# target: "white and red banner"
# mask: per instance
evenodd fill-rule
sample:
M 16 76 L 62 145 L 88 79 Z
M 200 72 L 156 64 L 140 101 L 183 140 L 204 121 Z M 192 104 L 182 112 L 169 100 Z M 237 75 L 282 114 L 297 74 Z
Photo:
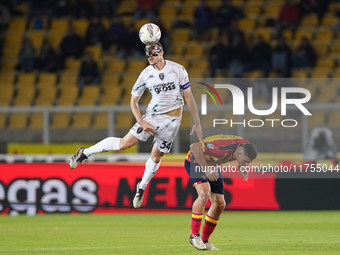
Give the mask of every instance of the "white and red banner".
M 113 212 L 120 208 L 132 208 L 132 200 L 135 194 L 135 185 L 142 177 L 144 170 L 144 164 L 96 164 L 84 163 L 72 171 L 66 163 L 33 163 L 29 164 L 23 163 L 14 164 L 0 164 L 0 212 L 12 214 L 24 213 L 33 215 L 37 213 L 102 212 Z M 147 208 L 163 209 L 167 208 L 180 209 L 190 209 L 193 201 L 196 197 L 196 192 L 189 181 L 189 177 L 183 166 L 176 166 L 162 165 L 155 176 L 149 184 L 146 190 L 142 207 Z M 227 203 L 227 209 L 249 209 L 280 210 L 275 194 L 275 173 L 272 178 L 251 178 L 246 182 L 241 178 L 231 178 L 227 173 L 224 177 L 225 196 Z

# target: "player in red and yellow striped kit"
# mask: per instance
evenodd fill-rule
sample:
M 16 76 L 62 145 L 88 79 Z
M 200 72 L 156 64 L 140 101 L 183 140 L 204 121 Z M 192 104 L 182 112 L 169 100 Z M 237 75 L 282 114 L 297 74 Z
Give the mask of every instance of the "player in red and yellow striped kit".
M 242 171 L 242 167 L 248 166 L 257 156 L 257 151 L 254 145 L 247 140 L 241 137 L 230 135 L 215 135 L 206 138 L 196 143 L 191 144 L 190 149 L 185 160 L 185 167 L 190 177 L 190 179 L 198 194 L 198 198 L 194 201 L 192 209 L 192 218 L 190 242 L 196 249 L 217 250 L 209 241 L 210 234 L 212 234 L 225 207 L 223 180 L 221 172 L 217 171 L 213 171 L 207 166 L 218 166 L 237 159 L 239 170 L 246 182 L 248 178 L 248 172 Z M 211 206 L 205 218 L 205 223 L 203 227 L 202 235 L 200 237 L 200 231 L 201 223 L 204 214 L 205 206 L 210 198 Z

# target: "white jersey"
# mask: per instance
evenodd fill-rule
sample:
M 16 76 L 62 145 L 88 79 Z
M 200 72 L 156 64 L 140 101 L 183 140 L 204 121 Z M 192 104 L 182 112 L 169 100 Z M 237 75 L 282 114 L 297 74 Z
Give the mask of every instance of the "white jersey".
M 131 95 L 136 96 L 140 96 L 144 93 L 145 89 L 149 89 L 152 96 L 152 98 L 149 103 L 146 111 L 152 114 L 162 114 L 181 107 L 184 105 L 183 98 L 183 91 L 189 88 L 190 86 L 188 74 L 184 67 L 172 61 L 166 60 L 164 68 L 160 71 L 156 70 L 151 64 L 142 71 L 132 89 Z

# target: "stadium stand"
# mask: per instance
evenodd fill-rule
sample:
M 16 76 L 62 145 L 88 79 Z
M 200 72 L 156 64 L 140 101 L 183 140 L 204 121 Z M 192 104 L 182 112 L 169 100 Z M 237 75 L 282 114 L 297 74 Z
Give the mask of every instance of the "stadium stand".
M 120 56 L 119 51 L 122 46 L 118 39 L 111 45 L 104 47 L 105 43 L 96 45 L 84 45 L 84 51 L 91 51 L 94 58 L 98 63 L 101 74 L 101 81 L 99 86 L 86 86 L 83 91 L 78 91 L 78 77 L 81 60 L 77 58 L 66 58 L 65 64 L 61 63 L 56 73 L 37 73 L 36 71 L 26 73 L 18 69 L 18 65 L 23 43 L 26 38 L 31 41 L 35 49 L 36 55 L 40 54 L 40 48 L 44 40 L 48 40 L 56 52 L 60 55 L 60 45 L 69 26 L 73 26 L 77 34 L 84 38 L 89 24 L 89 19 L 75 15 L 63 16 L 56 16 L 45 14 L 37 16 L 28 15 L 28 7 L 23 16 L 13 16 L 2 35 L 0 83 L 0 106 L 34 106 L 113 105 L 129 105 L 130 90 L 141 70 L 147 65 L 143 53 Z M 299 78 L 340 78 L 340 50 L 339 33 L 333 28 L 339 21 L 337 13 L 340 7 L 339 2 L 331 1 L 325 14 L 320 18 L 315 12 L 301 17 L 297 30 L 284 29 L 279 35 L 275 24 L 285 1 L 253 0 L 232 0 L 232 5 L 242 13 L 241 18 L 237 19 L 239 29 L 243 32 L 246 39 L 245 53 L 252 47 L 255 39 L 260 35 L 270 44 L 273 50 L 276 45 L 276 39 L 281 36 L 285 38 L 291 51 L 291 56 L 294 57 L 302 39 L 306 38 L 310 40 L 317 57 L 316 65 L 296 68 L 290 66 L 286 77 Z M 159 16 L 169 35 L 169 49 L 166 53 L 166 57 L 179 63 L 187 69 L 191 78 L 210 77 L 209 52 L 219 31 L 213 20 L 204 36 L 198 42 L 193 32 L 195 11 L 199 0 L 170 1 L 165 0 L 160 2 L 159 9 Z M 28 122 L 28 128 L 35 129 L 42 129 L 42 117 L 38 114 L 25 115 L 9 114 L 0 114 L 0 129 L 7 128 L 13 129 L 24 128 Z M 135 1 L 121 1 L 116 9 L 126 33 L 129 24 L 133 23 L 134 28 L 138 31 L 143 24 L 153 20 L 148 17 L 134 18 Z M 316 96 L 315 103 L 328 103 L 337 102 L 339 89 L 335 84 L 319 85 L 310 84 L 305 86 Z M 69 123 L 70 113 L 56 113 L 51 120 L 51 127 L 56 128 L 68 128 L 70 123 L 72 128 L 79 128 L 78 122 Z M 107 116 L 103 113 L 99 113 L 92 116 L 84 117 L 89 124 L 84 126 L 90 127 L 93 119 L 93 128 L 100 129 L 106 127 Z M 224 69 L 217 73 L 223 77 L 231 77 L 229 66 L 230 62 L 227 58 Z M 262 77 L 262 70 L 246 70 L 250 78 Z M 111 17 L 101 17 L 102 22 L 107 30 L 112 28 Z M 222 1 L 207 1 L 213 12 L 217 10 Z M 232 43 L 227 33 L 221 34 L 228 48 Z M 268 70 L 266 77 L 278 77 L 276 70 Z M 150 95 L 146 95 L 140 100 L 144 105 L 150 99 Z M 329 111 L 317 113 L 324 120 Z M 224 103 L 230 95 L 226 93 L 221 96 Z M 244 65 L 245 67 L 250 57 L 248 53 Z M 124 114 L 115 118 L 117 122 Z M 182 128 L 188 128 L 187 122 Z M 101 119 L 106 123 L 101 126 Z M 24 117 L 19 122 L 19 116 Z

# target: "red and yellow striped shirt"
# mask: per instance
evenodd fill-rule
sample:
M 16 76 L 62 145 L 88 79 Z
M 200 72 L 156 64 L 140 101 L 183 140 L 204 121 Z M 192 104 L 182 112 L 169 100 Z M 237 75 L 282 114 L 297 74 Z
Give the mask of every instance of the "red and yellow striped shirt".
M 246 144 L 250 142 L 242 137 L 231 135 L 225 135 L 219 134 L 221 135 L 216 135 L 208 137 L 200 141 L 202 148 L 205 160 L 207 161 L 208 165 L 216 165 L 216 164 L 220 165 L 234 160 L 233 155 L 236 150 L 241 144 Z M 192 163 L 197 163 L 197 161 L 190 149 L 185 159 Z

